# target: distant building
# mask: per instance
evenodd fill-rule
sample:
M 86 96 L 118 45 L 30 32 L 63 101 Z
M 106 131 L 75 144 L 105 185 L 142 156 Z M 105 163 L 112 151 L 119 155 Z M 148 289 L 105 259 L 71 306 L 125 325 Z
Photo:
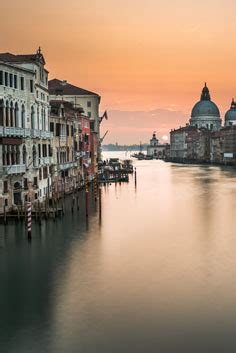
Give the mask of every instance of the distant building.
M 229 126 L 236 125 L 236 103 L 233 98 L 230 109 L 226 112 L 225 117 L 225 126 Z
M 150 139 L 150 143 L 147 147 L 147 154 L 148 156 L 152 156 L 155 159 L 161 159 L 165 157 L 166 144 L 160 144 L 159 141 L 156 136 L 156 132 L 154 132 L 152 138 Z
M 209 90 L 206 84 L 205 84 L 204 88 L 203 88 L 201 96 L 200 101 L 195 104 L 192 110 L 190 121 L 190 125 L 199 128 L 206 128 L 210 130 L 219 130 L 221 127 L 221 121 L 220 114 L 219 110 L 217 106 L 211 99 Z

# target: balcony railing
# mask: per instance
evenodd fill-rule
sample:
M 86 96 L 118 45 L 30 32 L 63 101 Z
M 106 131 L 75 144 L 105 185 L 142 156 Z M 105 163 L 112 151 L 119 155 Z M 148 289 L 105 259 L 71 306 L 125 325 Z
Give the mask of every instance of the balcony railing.
M 9 175 L 14 174 L 21 174 L 26 172 L 26 167 L 23 163 L 22 165 L 13 165 L 3 166 L 4 170 L 5 173 Z
M 3 137 L 9 137 L 9 136 L 25 138 L 29 137 L 34 138 L 48 139 L 53 137 L 53 136 L 52 132 L 48 131 L 44 131 L 40 130 L 32 129 L 17 127 L 6 127 L 0 126 L 0 136 Z
M 67 163 L 62 163 L 58 165 L 58 169 L 59 171 L 61 170 L 65 170 L 70 169 L 76 166 L 77 166 L 77 162 L 75 166 L 75 162 L 65 162 Z
M 42 157 L 39 159 L 40 163 L 38 164 L 43 165 L 49 165 L 53 164 L 53 157 Z

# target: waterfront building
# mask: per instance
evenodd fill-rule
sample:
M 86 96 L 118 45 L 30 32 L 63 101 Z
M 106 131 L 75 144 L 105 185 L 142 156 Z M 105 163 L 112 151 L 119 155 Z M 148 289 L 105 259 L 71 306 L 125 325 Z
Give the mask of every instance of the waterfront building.
M 0 212 L 3 211 L 4 205 L 7 211 L 15 205 L 23 204 L 26 200 L 42 200 L 47 194 L 51 192 L 51 182 L 49 169 L 51 154 L 51 134 L 49 130 L 49 117 L 48 72 L 45 68 L 45 60 L 39 48 L 35 54 L 19 55 L 8 53 L 1 53 L 0 56 Z
M 236 125 L 236 103 L 233 98 L 230 109 L 226 112 L 225 117 L 225 126 L 229 126 Z
M 165 153 L 166 145 L 162 144 L 159 143 L 159 141 L 156 136 L 156 132 L 153 132 L 153 135 L 151 139 L 150 138 L 150 143 L 147 147 L 147 154 L 148 156 L 152 156 L 155 159 L 161 159 L 165 157 Z
M 187 125 L 178 129 L 172 130 L 170 133 L 170 156 L 171 160 L 178 162 L 200 162 L 205 163 L 210 161 L 210 139 L 211 133 L 208 129 L 204 128 L 199 129 L 194 126 Z
M 82 107 L 84 112 L 84 115 L 88 117 L 90 122 L 90 129 L 96 136 L 96 141 L 94 140 L 96 148 L 94 151 L 94 155 L 97 163 L 100 153 L 100 125 L 101 119 L 99 116 L 99 106 L 101 98 L 98 94 L 79 87 L 73 85 L 64 80 L 53 79 L 49 81 L 49 91 L 51 100 L 66 100 L 72 103 L 75 108 Z
M 219 110 L 217 106 L 211 99 L 210 93 L 208 88 L 206 84 L 205 84 L 204 88 L 203 88 L 201 96 L 200 101 L 195 104 L 192 110 L 190 121 L 190 125 L 199 128 L 206 128 L 212 130 L 219 130 L 221 127 L 221 121 L 220 114 Z

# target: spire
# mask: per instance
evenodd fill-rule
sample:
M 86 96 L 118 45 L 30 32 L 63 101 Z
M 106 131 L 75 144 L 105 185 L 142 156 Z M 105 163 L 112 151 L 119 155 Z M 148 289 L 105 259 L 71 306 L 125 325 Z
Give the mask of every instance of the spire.
M 205 85 L 202 91 L 201 97 L 201 101 L 210 101 L 211 99 L 208 87 L 207 86 L 206 82 L 205 81 Z
M 40 47 L 36 50 L 38 51 L 36 52 L 38 56 L 41 56 L 42 52 L 41 51 L 41 47 L 39 46 Z

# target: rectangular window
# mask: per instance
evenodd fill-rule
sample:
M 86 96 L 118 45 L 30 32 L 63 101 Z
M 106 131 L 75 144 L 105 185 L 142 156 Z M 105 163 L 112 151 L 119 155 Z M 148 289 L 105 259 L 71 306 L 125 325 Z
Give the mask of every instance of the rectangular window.
M 3 71 L 0 71 L 0 85 L 3 85 Z
M 28 188 L 28 179 L 26 178 L 24 178 L 24 189 L 27 190 Z
M 18 80 L 17 75 L 14 75 L 14 88 L 17 89 L 18 87 Z
M 91 107 L 91 101 L 87 101 L 87 107 Z
M 91 118 L 91 112 L 88 112 L 88 117 Z
M 34 177 L 33 182 L 33 186 L 37 187 L 38 185 L 38 178 L 36 177 Z
M 56 123 L 56 136 L 60 136 L 60 124 L 58 123 Z
M 52 122 L 50 122 L 50 131 L 54 133 L 54 123 Z
M 39 180 L 42 180 L 42 171 L 40 167 L 39 172 Z M 41 190 L 40 191 L 41 193 Z
M 8 191 L 8 181 L 6 181 L 8 180 L 4 181 L 4 193 L 7 193 Z
M 8 86 L 8 74 L 9 73 L 5 72 L 5 86 Z
M 24 77 L 21 77 L 20 80 L 21 86 L 21 90 L 24 90 Z
M 10 72 L 9 77 L 9 81 L 10 87 L 13 87 L 13 76 Z
M 71 127 L 71 136 L 75 135 L 74 134 L 74 130 L 72 125 Z
M 30 80 L 30 92 L 33 93 L 34 91 L 33 80 Z
M 67 136 L 69 136 L 69 125 L 66 125 Z

